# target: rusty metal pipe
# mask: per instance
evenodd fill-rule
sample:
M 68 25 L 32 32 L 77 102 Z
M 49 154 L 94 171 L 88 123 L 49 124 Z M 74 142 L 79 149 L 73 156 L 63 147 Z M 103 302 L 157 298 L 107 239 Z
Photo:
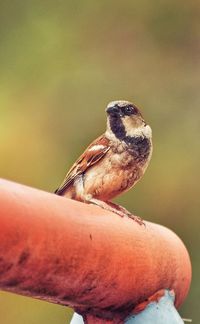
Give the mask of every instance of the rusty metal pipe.
M 187 251 L 181 240 L 171 231 L 159 225 L 146 222 L 146 227 L 139 225 L 133 221 L 105 211 L 98 207 L 92 205 L 88 205 L 25 186 L 4 180 L 0 180 L 0 289 L 23 295 L 41 299 L 54 303 L 71 306 L 80 313 L 103 318 L 112 318 L 114 313 L 124 317 L 137 305 L 159 290 L 164 289 L 174 290 L 176 298 L 175 302 L 176 308 L 180 305 L 187 295 L 191 279 L 191 266 Z

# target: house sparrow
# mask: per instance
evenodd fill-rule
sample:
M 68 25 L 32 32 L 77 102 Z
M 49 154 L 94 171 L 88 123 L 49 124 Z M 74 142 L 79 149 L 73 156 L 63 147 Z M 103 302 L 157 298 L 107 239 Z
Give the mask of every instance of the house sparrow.
M 112 212 L 116 213 L 121 216 L 127 216 L 134 219 L 141 224 L 142 220 L 138 217 L 133 215 L 123 207 L 110 202 L 110 200 L 133 187 L 140 179 L 143 175 L 149 163 L 152 153 L 152 132 L 150 126 L 146 124 L 139 109 L 131 102 L 119 100 L 121 101 L 114 101 L 109 103 L 106 109 L 107 117 L 107 127 L 106 132 L 91 143 L 85 151 L 75 163 L 69 171 L 60 187 L 55 192 L 56 194 L 87 203 L 92 203 Z

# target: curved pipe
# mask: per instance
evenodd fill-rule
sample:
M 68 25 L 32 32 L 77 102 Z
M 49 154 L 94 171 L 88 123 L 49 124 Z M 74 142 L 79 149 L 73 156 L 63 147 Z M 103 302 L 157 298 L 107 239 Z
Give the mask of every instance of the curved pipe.
M 180 305 L 187 295 L 191 279 L 191 266 L 187 251 L 181 240 L 170 230 L 162 226 L 147 222 L 146 226 L 141 226 L 133 221 L 105 211 L 98 207 L 81 203 L 25 186 L 4 180 L 0 180 L 0 289 L 72 307 L 82 314 L 87 314 L 104 318 L 112 318 L 114 314 L 120 317 L 127 316 L 136 305 L 143 302 L 160 289 L 174 290 L 176 298 L 175 302 L 176 308 Z

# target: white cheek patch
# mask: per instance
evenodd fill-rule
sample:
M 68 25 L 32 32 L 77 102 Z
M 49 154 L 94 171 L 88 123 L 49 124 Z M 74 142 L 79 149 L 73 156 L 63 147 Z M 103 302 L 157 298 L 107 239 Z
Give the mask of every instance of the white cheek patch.
M 129 136 L 133 137 L 133 136 L 137 137 L 142 136 L 147 138 L 151 138 L 152 136 L 152 131 L 150 126 L 148 125 L 144 126 L 145 125 L 141 126 L 138 126 L 140 127 L 130 129 L 126 129 L 126 134 Z
M 96 151 L 104 149 L 106 147 L 103 145 L 95 145 L 91 147 L 88 151 Z
M 144 128 L 143 133 L 145 136 L 145 137 L 150 138 L 152 137 L 152 130 L 150 126 L 148 125 L 147 124 Z

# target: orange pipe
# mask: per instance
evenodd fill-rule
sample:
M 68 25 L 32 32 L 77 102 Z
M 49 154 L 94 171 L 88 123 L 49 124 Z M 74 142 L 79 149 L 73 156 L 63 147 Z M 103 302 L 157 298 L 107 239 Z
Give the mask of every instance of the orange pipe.
M 4 180 L 0 180 L 0 289 L 72 307 L 82 314 L 88 314 L 88 318 L 94 314 L 100 317 L 112 318 L 113 314 L 127 314 L 137 305 L 145 300 L 159 290 L 165 288 L 174 290 L 176 298 L 175 303 L 177 307 L 181 304 L 187 295 L 191 279 L 191 266 L 187 251 L 180 239 L 171 231 L 159 225 L 147 222 L 144 227 L 129 219 L 107 212 L 96 206 L 85 204 Z

